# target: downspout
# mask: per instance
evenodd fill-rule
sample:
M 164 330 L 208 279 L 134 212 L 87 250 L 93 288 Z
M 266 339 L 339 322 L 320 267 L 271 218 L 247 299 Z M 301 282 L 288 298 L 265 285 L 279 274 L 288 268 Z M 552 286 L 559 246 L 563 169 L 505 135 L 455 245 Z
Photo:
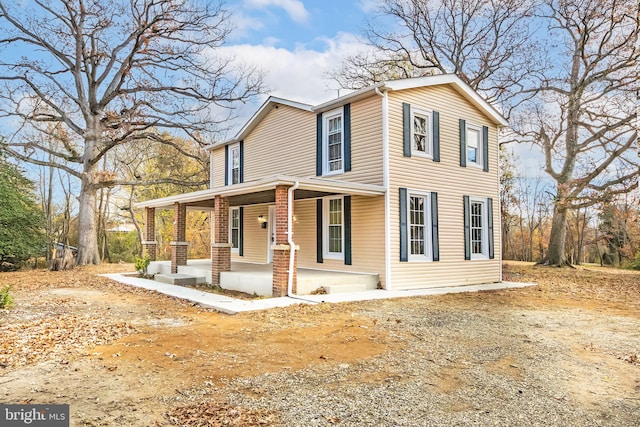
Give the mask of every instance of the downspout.
M 296 181 L 293 186 L 289 187 L 288 192 L 288 202 L 287 225 L 287 240 L 290 247 L 290 254 L 288 274 L 287 295 L 289 298 L 298 299 L 310 303 L 317 304 L 318 302 L 298 296 L 298 295 L 293 294 L 293 278 L 294 272 L 295 250 L 295 244 L 292 237 L 293 233 L 292 229 L 293 227 L 293 210 L 294 196 L 293 192 L 299 187 L 299 181 Z
M 294 267 L 295 257 L 295 244 L 292 237 L 293 233 L 292 231 L 293 225 L 293 210 L 294 196 L 293 192 L 299 187 L 299 181 L 296 181 L 293 186 L 288 188 L 288 202 L 287 225 L 287 240 L 290 247 L 290 254 L 288 274 L 287 296 L 295 298 L 292 290 L 293 284 Z
M 385 231 L 384 235 L 385 241 L 385 290 L 391 290 L 391 270 L 390 247 L 390 203 L 389 180 L 389 140 L 388 117 L 388 96 L 387 91 L 381 92 L 378 87 L 375 87 L 375 93 L 382 97 L 382 131 L 383 153 L 383 185 L 385 189 L 385 211 L 384 215 L 385 223 Z
M 500 250 L 499 257 L 499 282 L 503 282 L 503 258 L 502 254 L 503 250 L 502 231 L 502 204 L 501 195 L 502 187 L 500 179 L 502 170 L 501 168 L 502 164 L 501 163 L 499 135 L 501 129 L 498 126 L 496 130 L 497 134 L 498 143 L 497 162 L 498 165 L 497 170 L 498 192 L 498 198 L 497 196 L 498 204 L 498 229 L 499 231 L 498 238 Z M 494 249 L 494 256 L 495 254 L 495 247 Z

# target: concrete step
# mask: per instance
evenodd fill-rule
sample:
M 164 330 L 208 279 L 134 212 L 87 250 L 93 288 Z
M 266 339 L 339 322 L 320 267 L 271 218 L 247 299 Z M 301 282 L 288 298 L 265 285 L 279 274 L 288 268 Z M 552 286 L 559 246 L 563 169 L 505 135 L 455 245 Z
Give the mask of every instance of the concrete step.
M 195 285 L 201 283 L 205 283 L 205 277 L 199 277 L 191 275 L 178 273 L 179 274 L 156 274 L 154 277 L 155 280 L 164 283 L 175 285 L 180 285 L 184 286 Z
M 203 265 L 197 266 L 193 266 L 187 265 L 185 266 L 178 266 L 178 273 L 181 274 L 193 276 L 197 277 L 199 279 L 198 283 L 211 283 L 212 279 L 212 273 L 211 268 L 207 269 L 202 266 Z

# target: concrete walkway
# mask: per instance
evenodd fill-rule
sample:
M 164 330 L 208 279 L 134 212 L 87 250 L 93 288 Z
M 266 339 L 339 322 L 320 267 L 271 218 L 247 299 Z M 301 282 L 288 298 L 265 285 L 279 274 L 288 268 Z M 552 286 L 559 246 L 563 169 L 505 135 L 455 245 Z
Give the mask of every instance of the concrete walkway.
M 439 295 L 451 293 L 472 292 L 526 287 L 535 285 L 535 283 L 505 282 L 488 284 L 408 290 L 396 290 L 392 291 L 376 290 L 318 295 L 306 295 L 294 298 L 285 297 L 244 300 L 182 286 L 172 285 L 122 274 L 103 274 L 102 276 L 121 283 L 158 292 L 163 294 L 182 299 L 206 306 L 227 314 L 236 314 L 241 312 L 262 310 L 299 304 L 337 303 L 418 296 Z

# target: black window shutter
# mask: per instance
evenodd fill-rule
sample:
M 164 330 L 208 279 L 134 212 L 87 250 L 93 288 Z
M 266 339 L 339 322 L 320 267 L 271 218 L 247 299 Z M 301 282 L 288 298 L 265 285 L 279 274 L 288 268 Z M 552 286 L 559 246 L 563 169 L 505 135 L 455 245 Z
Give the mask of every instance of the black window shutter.
M 317 259 L 317 263 L 323 263 L 323 199 L 317 199 L 316 204 L 316 245 Z
M 351 196 L 344 196 L 343 199 L 344 233 L 344 265 L 352 265 L 352 243 L 351 210 Z
M 433 261 L 439 261 L 439 235 L 438 212 L 438 194 L 435 192 L 431 192 L 431 210 L 432 238 L 432 255 Z
M 316 158 L 316 176 L 323 176 L 323 130 L 323 117 L 321 112 L 317 116 L 317 125 Z
M 494 246 L 494 235 L 493 212 L 493 202 L 492 198 L 487 198 L 487 209 L 488 231 L 488 241 L 489 259 L 495 259 Z
M 439 116 L 439 112 L 433 110 L 432 114 L 433 138 L 433 161 L 440 162 L 440 133 Z
M 224 170 L 225 178 L 225 186 L 229 185 L 229 147 L 227 144 L 225 147 L 225 172 Z
M 403 153 L 405 157 L 411 157 L 411 111 L 410 104 L 407 103 L 403 103 Z
M 404 262 L 408 261 L 408 236 L 407 213 L 407 205 L 408 201 L 407 190 L 406 188 L 399 188 L 400 208 L 399 217 L 400 229 L 400 261 Z
M 345 104 L 343 108 L 344 132 L 344 143 L 343 147 L 344 151 L 344 171 L 346 172 L 351 171 L 351 123 L 350 104 Z
M 460 149 L 460 167 L 466 167 L 467 154 L 466 137 L 466 121 L 463 119 L 459 119 L 459 127 Z
M 471 260 L 471 253 L 470 230 L 470 201 L 469 196 L 463 196 L 464 206 L 463 212 L 464 218 L 464 254 L 465 260 Z
M 244 142 L 242 139 L 239 143 L 239 154 L 240 158 L 239 173 L 239 183 L 243 183 L 244 181 L 244 172 L 243 174 L 244 166 Z
M 489 153 L 488 146 L 489 148 L 488 139 L 488 127 L 483 125 L 482 130 L 482 138 L 483 166 L 483 170 L 486 172 L 490 171 L 489 170 Z
M 243 213 L 244 208 L 243 207 L 239 207 L 239 239 L 238 248 L 239 256 L 243 256 L 243 252 L 244 228 L 244 211 Z

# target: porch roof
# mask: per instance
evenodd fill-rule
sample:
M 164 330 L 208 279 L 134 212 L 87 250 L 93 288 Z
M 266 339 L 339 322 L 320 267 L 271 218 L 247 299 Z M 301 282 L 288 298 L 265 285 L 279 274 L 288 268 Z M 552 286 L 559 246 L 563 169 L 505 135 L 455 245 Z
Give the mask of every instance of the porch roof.
M 145 201 L 135 204 L 139 208 L 172 208 L 175 203 L 187 204 L 187 208 L 207 210 L 213 209 L 213 201 L 216 195 L 228 197 L 230 206 L 236 206 L 256 204 L 271 203 L 275 202 L 275 187 L 279 185 L 293 186 L 297 181 L 300 185 L 294 194 L 294 200 L 314 198 L 338 194 L 343 194 L 369 196 L 377 196 L 385 194 L 385 188 L 378 185 L 355 183 L 311 177 L 305 178 L 278 175 L 273 177 L 227 186 L 220 187 Z

